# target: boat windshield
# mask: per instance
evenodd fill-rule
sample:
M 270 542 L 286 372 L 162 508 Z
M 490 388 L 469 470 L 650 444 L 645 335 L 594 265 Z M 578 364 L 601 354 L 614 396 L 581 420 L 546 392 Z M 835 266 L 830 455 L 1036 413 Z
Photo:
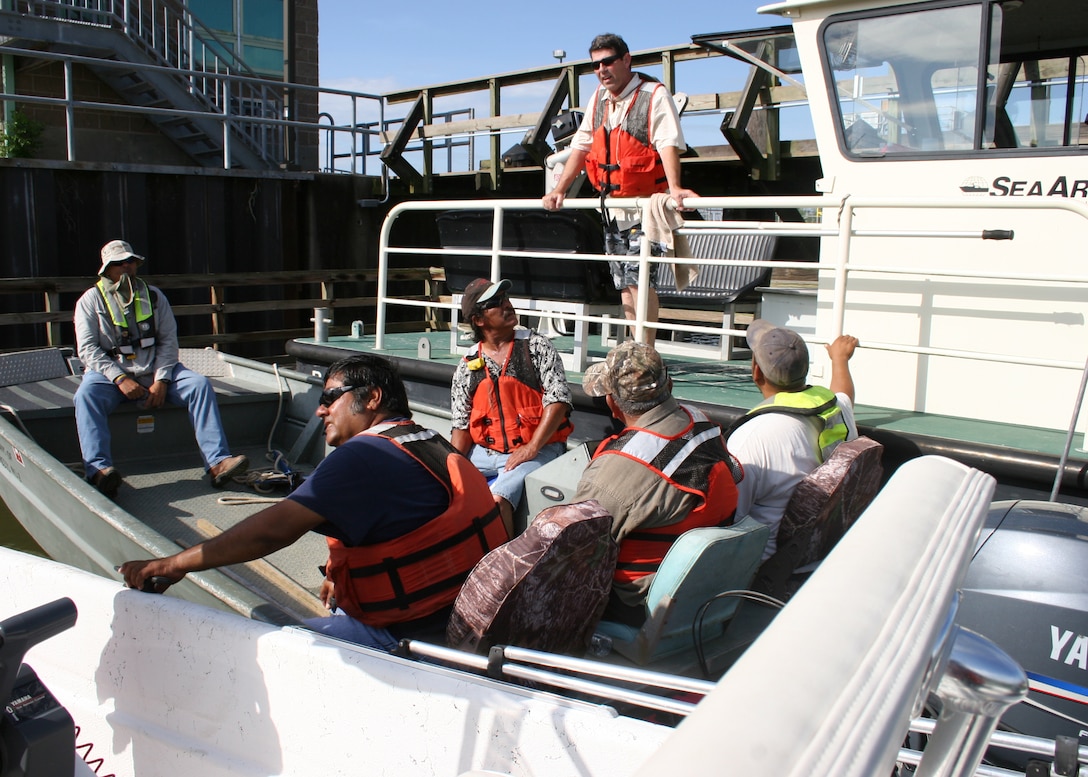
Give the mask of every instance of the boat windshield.
M 1085 99 L 1088 18 L 1080 4 L 1066 0 L 989 0 L 958 5 L 917 5 L 830 17 L 821 28 L 820 43 L 826 73 L 833 87 L 832 104 L 838 107 L 838 141 L 845 154 L 857 158 L 900 158 L 1005 153 L 1049 153 L 1088 148 L 1088 106 Z

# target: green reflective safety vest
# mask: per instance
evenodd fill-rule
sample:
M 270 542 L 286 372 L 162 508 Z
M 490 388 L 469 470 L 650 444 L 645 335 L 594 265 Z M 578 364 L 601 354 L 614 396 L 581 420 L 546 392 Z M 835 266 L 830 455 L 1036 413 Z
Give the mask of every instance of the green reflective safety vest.
M 793 392 L 780 392 L 762 402 L 732 424 L 727 433 L 727 438 L 740 426 L 753 418 L 770 412 L 785 413 L 809 419 L 818 430 L 817 457 L 822 463 L 839 443 L 845 441 L 849 431 L 834 393 L 824 387 L 811 386 L 801 391 Z
M 110 314 L 113 323 L 117 331 L 117 339 L 120 344 L 116 349 L 116 353 L 132 358 L 136 352 L 132 344 L 135 340 L 142 349 L 155 345 L 155 328 L 153 304 L 149 287 L 142 279 L 134 278 L 133 282 L 135 293 L 133 302 L 135 322 L 138 329 L 136 337 L 130 330 L 124 309 L 117 306 L 114 296 L 106 291 L 104 279 L 100 279 L 96 285 Z

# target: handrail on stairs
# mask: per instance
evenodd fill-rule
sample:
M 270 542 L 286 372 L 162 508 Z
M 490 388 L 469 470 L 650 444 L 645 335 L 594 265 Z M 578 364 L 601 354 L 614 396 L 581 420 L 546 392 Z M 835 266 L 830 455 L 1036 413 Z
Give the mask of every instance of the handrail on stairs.
M 257 79 L 258 75 L 215 33 L 178 0 L 23 0 L 21 10 L 31 15 L 75 23 L 106 26 L 120 31 L 157 64 L 180 71 L 177 77 L 192 97 L 204 105 L 208 110 L 225 116 L 238 115 L 280 118 L 284 116 L 284 97 L 263 83 L 238 80 L 225 81 L 222 76 L 242 76 Z M 285 161 L 284 127 L 240 122 L 227 118 L 228 127 L 267 164 L 277 165 Z

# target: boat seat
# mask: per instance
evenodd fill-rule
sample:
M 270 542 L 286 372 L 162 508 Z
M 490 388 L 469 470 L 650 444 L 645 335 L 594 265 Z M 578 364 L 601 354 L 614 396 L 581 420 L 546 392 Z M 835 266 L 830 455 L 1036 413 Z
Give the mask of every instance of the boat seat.
M 579 655 L 585 651 L 594 627 L 607 603 L 618 549 L 611 536 L 612 516 L 595 499 L 550 507 L 540 513 L 523 533 L 487 553 L 470 572 L 455 601 L 446 632 L 447 643 L 451 648 L 486 654 L 492 646 L 501 644 L 551 652 Z
M 753 584 L 755 590 L 785 601 L 791 593 L 791 579 L 796 571 L 805 571 L 822 560 L 853 524 L 879 491 L 883 476 L 882 458 L 883 446 L 870 438 L 862 436 L 854 440 L 839 444 L 828 459 L 799 483 L 791 497 L 779 526 L 776 552 L 762 564 Z
M 657 659 L 686 650 L 693 650 L 692 625 L 700 607 L 715 596 L 726 591 L 748 588 L 757 569 L 769 532 L 769 528 L 749 517 L 730 527 L 692 529 L 681 535 L 666 553 L 647 594 L 647 618 L 641 628 L 605 621 L 599 622 L 596 631 L 611 638 L 613 650 L 639 665 L 645 665 Z M 703 619 L 703 635 L 720 636 L 735 611 L 740 599 L 728 598 Z
M 757 288 L 768 285 L 773 267 L 762 265 L 699 266 L 697 276 L 682 290 L 677 289 L 675 277 L 671 263 L 658 264 L 657 289 L 661 310 L 658 319 L 667 320 L 671 318 L 686 319 L 679 311 L 709 311 L 722 314 L 722 331 L 719 357 L 727 362 L 732 356 L 732 336 L 724 331 L 735 328 L 737 312 L 749 312 L 758 318 L 760 297 Z M 752 262 L 766 262 L 773 259 L 778 236 L 769 235 L 713 234 L 701 231 L 687 236 L 692 255 L 691 263 L 698 264 L 699 258 L 728 259 Z M 670 350 L 669 344 L 661 343 L 659 349 Z
M 510 296 L 591 303 L 613 301 L 617 298 L 606 264 L 602 262 L 503 255 L 501 260 L 499 277 L 511 281 Z M 603 235 L 599 222 L 586 211 L 510 210 L 503 215 L 503 249 L 578 254 L 603 254 Z M 493 213 L 489 210 L 444 211 L 435 216 L 441 247 L 446 250 L 459 248 L 490 252 L 493 241 Z M 474 278 L 491 276 L 491 256 L 448 253 L 443 256 L 447 287 L 452 293 L 461 293 Z

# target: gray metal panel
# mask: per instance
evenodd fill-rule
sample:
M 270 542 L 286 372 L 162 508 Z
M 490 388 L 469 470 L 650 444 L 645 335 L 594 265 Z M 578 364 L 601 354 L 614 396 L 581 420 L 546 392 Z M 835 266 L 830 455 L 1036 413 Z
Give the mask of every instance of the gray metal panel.
M 771 268 L 766 266 L 710 266 L 700 265 L 698 275 L 682 292 L 675 289 L 675 278 L 671 264 L 658 264 L 658 280 L 657 287 L 659 296 L 674 299 L 721 299 L 723 303 L 735 301 L 737 297 L 758 285 L 765 285 L 771 273 Z M 687 236 L 694 263 L 701 258 L 730 259 L 759 262 L 772 260 L 778 236 L 770 235 L 708 234 L 701 233 Z
M 70 374 L 66 361 L 61 351 L 55 347 L 37 350 L 0 354 L 0 386 L 7 386 L 64 377 Z

